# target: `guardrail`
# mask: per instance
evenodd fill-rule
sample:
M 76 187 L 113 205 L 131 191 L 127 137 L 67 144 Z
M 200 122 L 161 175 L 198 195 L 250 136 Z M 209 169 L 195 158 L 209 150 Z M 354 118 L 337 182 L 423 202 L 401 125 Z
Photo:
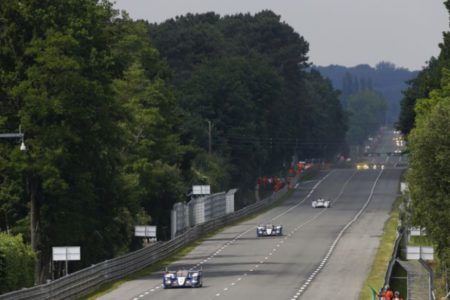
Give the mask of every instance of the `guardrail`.
M 392 274 L 393 269 L 396 262 L 396 260 L 398 256 L 398 249 L 401 241 L 405 233 L 405 231 L 401 231 L 403 232 L 399 233 L 395 243 L 391 258 L 385 275 L 384 285 L 385 287 L 388 283 L 389 284 Z
M 130 274 L 138 271 L 148 266 L 168 257 L 184 246 L 198 239 L 205 234 L 209 232 L 246 217 L 268 206 L 286 194 L 288 190 L 285 186 L 283 189 L 267 198 L 250 205 L 239 210 L 216 219 L 192 227 L 182 234 L 167 242 L 159 242 L 153 245 L 101 263 L 94 265 L 48 283 L 0 295 L 0 300 L 7 300 L 11 299 L 18 300 L 32 299 L 36 300 L 47 299 L 57 300 L 62 299 L 75 299 L 87 294 L 101 284 L 122 278 Z
M 429 265 L 423 260 L 420 257 L 419 261 L 422 265 L 427 271 L 428 273 L 429 285 L 429 299 L 431 300 L 435 300 L 436 298 L 434 291 L 434 277 L 433 272 Z

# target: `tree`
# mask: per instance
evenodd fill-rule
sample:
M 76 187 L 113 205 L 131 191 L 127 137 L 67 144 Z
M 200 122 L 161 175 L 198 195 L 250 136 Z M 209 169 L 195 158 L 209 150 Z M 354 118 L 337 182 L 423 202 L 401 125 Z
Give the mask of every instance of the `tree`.
M 305 70 L 308 65 L 308 43 L 277 15 L 270 11 L 263 11 L 254 15 L 240 14 L 222 17 L 212 14 L 187 15 L 158 24 L 149 25 L 151 39 L 175 73 L 173 83 L 177 91 L 176 96 L 182 108 L 186 121 L 181 139 L 195 148 L 207 149 L 208 141 L 207 122 L 213 122 L 212 137 L 213 151 L 222 156 L 232 174 L 232 184 L 239 184 L 239 188 L 253 188 L 255 176 L 277 172 L 291 162 L 293 152 L 297 152 L 300 141 L 313 141 L 306 150 L 302 149 L 304 155 L 319 156 L 324 153 L 324 147 L 320 143 L 323 135 L 313 136 L 320 130 L 309 130 L 317 125 L 324 128 L 338 121 L 334 125 L 337 131 L 345 127 L 345 118 L 340 118 L 342 111 L 340 105 L 334 102 L 336 96 L 318 75 L 310 76 Z M 196 155 L 201 155 L 202 151 L 192 150 L 189 162 L 183 163 L 183 170 L 191 170 Z M 320 111 L 326 102 L 326 118 L 318 120 L 311 116 L 321 117 Z M 329 147 L 326 151 L 333 152 L 339 147 Z M 343 137 L 339 133 L 334 141 Z M 322 94 L 316 89 L 325 88 Z M 177 49 L 184 49 L 181 54 Z
M 126 116 L 120 124 L 126 140 L 125 146 L 122 150 L 124 165 L 121 173 L 127 188 L 128 202 L 132 202 L 136 214 L 141 206 L 151 218 L 154 224 L 159 226 L 160 238 L 165 239 L 169 236 L 170 216 L 170 211 L 174 203 L 182 199 L 183 192 L 186 188 L 182 181 L 181 173 L 177 165 L 180 159 L 181 151 L 177 129 L 179 114 L 177 114 L 175 99 L 170 88 L 165 85 L 164 81 L 156 76 L 151 80 L 145 75 L 145 71 L 139 63 L 135 61 L 125 73 L 123 79 L 116 80 L 113 85 L 116 94 L 123 107 Z
M 384 98 L 379 94 L 373 91 L 365 90 L 350 96 L 348 100 L 349 122 L 348 141 L 355 145 L 362 144 L 367 137 L 375 133 L 379 127 L 383 125 L 385 121 L 386 103 Z
M 431 92 L 430 98 L 418 100 L 416 106 L 416 126 L 409 135 L 410 167 L 408 175 L 411 196 L 413 203 L 413 212 L 415 224 L 425 226 L 430 237 L 436 242 L 438 251 L 442 254 L 446 253 L 447 260 L 449 256 L 450 242 L 448 235 L 450 228 L 450 222 L 448 216 L 450 212 L 450 174 L 448 166 L 448 158 L 450 154 L 450 141 L 449 137 L 450 127 L 450 71 L 444 68 L 441 88 Z
M 309 144 L 308 151 L 303 145 L 302 156 L 311 156 L 315 155 L 323 157 L 330 160 L 334 154 L 342 152 L 345 145 L 345 137 L 347 130 L 347 115 L 341 106 L 339 99 L 340 95 L 338 91 L 334 90 L 330 81 L 322 77 L 318 71 L 312 70 L 304 81 L 305 91 L 305 97 L 310 100 L 311 105 L 310 109 L 301 109 L 299 117 L 299 121 L 307 124 L 308 129 L 302 136 L 300 143 Z
M 272 118 L 272 122 L 279 122 L 272 108 L 280 97 L 281 81 L 275 72 L 263 61 L 257 58 L 230 57 L 199 66 L 181 89 L 184 97 L 182 106 L 193 117 L 185 121 L 190 131 L 200 133 L 195 138 L 203 148 L 207 150 L 206 120 L 210 120 L 214 123 L 213 136 L 213 151 L 226 158 L 233 166 L 230 176 L 234 185 L 253 179 L 266 162 L 270 149 L 261 144 L 265 137 L 271 136 L 268 121 Z M 203 122 L 197 123 L 198 119 L 203 119 Z
M 26 133 L 27 153 L 23 154 L 4 147 L 1 155 L 7 175 L 1 182 L 2 193 L 11 195 L 10 199 L 20 199 L 21 205 L 13 204 L 16 209 L 29 206 L 31 210 L 20 210 L 16 224 L 28 223 L 30 227 L 30 242 L 37 255 L 35 277 L 36 283 L 43 282 L 48 275 L 51 246 L 65 244 L 81 245 L 85 257 L 78 267 L 96 262 L 101 258 L 111 257 L 128 241 L 118 238 L 127 221 L 126 202 L 121 196 L 119 178 L 116 171 L 120 163 L 119 150 L 123 144 L 121 130 L 117 125 L 122 116 L 122 110 L 115 98 L 110 87 L 114 72 L 108 26 L 114 14 L 109 3 L 84 0 L 55 3 L 48 1 L 33 1 L 7 6 L 2 19 L 7 29 L 5 38 L 8 42 L 2 49 L 7 58 L 2 63 L 2 81 L 6 83 L 2 88 L 4 98 L 2 114 L 5 129 L 19 123 Z
M 34 263 L 35 255 L 31 247 L 25 244 L 21 235 L 13 236 L 0 232 L 0 294 L 19 289 L 23 287 L 29 287 L 33 285 L 33 281 Z
M 403 92 L 404 97 L 401 101 L 401 111 L 396 126 L 406 137 L 415 126 L 415 111 L 414 109 L 417 99 L 426 98 L 432 90 L 439 87 L 441 69 L 438 60 L 434 58 L 431 58 L 427 66 L 420 72 L 415 79 L 409 81 L 409 88 Z

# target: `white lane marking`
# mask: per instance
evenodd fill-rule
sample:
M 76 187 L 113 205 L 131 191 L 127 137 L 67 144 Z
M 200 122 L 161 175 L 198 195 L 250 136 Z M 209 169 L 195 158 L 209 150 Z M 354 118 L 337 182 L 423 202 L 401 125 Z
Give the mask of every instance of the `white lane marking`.
M 300 293 L 300 294 L 304 292 L 312 281 L 327 262 L 330 256 L 333 252 L 337 244 L 346 230 L 357 220 L 364 211 L 370 202 L 372 198 L 377 184 L 383 172 L 383 169 L 381 169 L 372 187 L 369 195 L 366 201 L 363 206 L 354 217 L 353 219 L 348 222 L 340 232 L 330 247 L 330 248 L 324 259 L 323 259 L 321 263 L 315 271 L 308 279 L 300 288 L 292 299 L 296 299 L 298 297 L 297 294 Z
M 307 224 L 315 220 L 316 219 L 326 211 L 326 209 L 325 209 L 316 214 L 315 216 L 301 224 L 293 231 L 291 232 L 293 233 L 303 227 Z M 356 174 L 356 170 L 347 180 L 343 186 L 340 192 L 336 198 L 333 202 L 337 201 L 339 198 L 343 193 L 345 189 L 345 188 L 350 181 L 352 177 Z M 258 268 L 259 266 L 258 264 L 254 266 L 254 268 L 249 270 L 249 272 L 254 272 L 254 269 Z M 310 195 L 307 195 L 301 202 L 305 201 Z M 325 176 L 322 180 L 326 178 L 331 172 Z M 260 261 L 260 265 L 264 263 L 264 261 Z M 314 277 L 310 277 L 309 281 L 311 281 Z M 269 257 L 265 257 L 266 261 Z M 287 235 L 292 237 L 292 234 Z M 285 241 L 280 241 L 281 244 Z M 320 180 L 316 186 L 321 182 Z M 285 237 L 286 240 L 289 237 Z M 272 253 L 268 254 L 272 256 Z M 244 274 L 245 277 L 248 274 Z
M 332 170 L 325 176 L 321 179 L 312 187 L 310 192 L 304 198 L 304 199 L 299 202 L 295 205 L 291 207 L 284 212 L 272 218 L 271 221 L 275 220 L 283 216 L 289 212 L 296 208 L 308 199 L 313 193 L 318 186 L 328 177 L 336 170 Z
M 299 202 L 282 213 L 276 216 L 269 220 L 271 221 L 275 220 L 286 214 L 297 207 L 309 198 L 317 187 L 329 176 L 335 171 L 333 170 L 330 172 L 316 183 L 312 188 L 308 195 L 306 196 Z M 211 256 L 206 259 L 206 261 L 208 261 L 213 258 L 223 250 L 227 247 L 232 244 L 241 237 L 252 230 L 254 230 L 253 225 L 252 227 L 245 231 L 240 234 L 231 241 L 229 241 L 218 250 L 211 255 Z M 291 233 L 287 236 L 291 236 L 292 234 Z M 201 261 L 200 265 L 204 263 L 202 262 Z M 189 269 L 192 270 L 193 268 Z M 284 238 L 287 239 L 287 237 Z
M 316 188 L 329 176 L 335 171 L 333 170 L 330 172 L 316 183 L 311 189 L 309 193 L 299 202 L 295 205 L 292 206 L 288 209 L 282 213 L 269 220 L 271 221 L 275 220 L 283 216 L 291 211 L 307 200 L 313 193 Z M 223 250 L 247 233 L 254 229 L 253 225 L 252 227 L 245 231 L 241 233 L 230 241 L 229 241 L 215 252 L 207 258 L 199 263 L 194 267 L 189 269 L 191 270 L 205 263 L 213 258 Z M 288 236 L 292 236 L 293 233 L 311 220 L 309 220 L 290 233 Z M 260 266 L 256 264 L 254 268 L 258 268 Z M 241 276 L 237 281 L 243 280 Z M 264 264 L 264 261 L 261 261 L 260 264 Z M 251 269 L 250 272 L 254 272 L 254 269 Z M 220 293 L 217 293 L 216 296 L 220 296 Z M 281 247 L 278 243 L 276 247 Z M 248 276 L 245 272 L 243 276 Z M 283 239 L 280 244 L 284 243 Z M 266 261 L 269 257 L 265 257 Z M 284 238 L 286 241 L 288 237 Z M 273 254 L 271 253 L 268 255 L 270 256 Z M 317 214 L 320 215 L 321 213 Z M 276 251 L 276 249 L 273 250 Z

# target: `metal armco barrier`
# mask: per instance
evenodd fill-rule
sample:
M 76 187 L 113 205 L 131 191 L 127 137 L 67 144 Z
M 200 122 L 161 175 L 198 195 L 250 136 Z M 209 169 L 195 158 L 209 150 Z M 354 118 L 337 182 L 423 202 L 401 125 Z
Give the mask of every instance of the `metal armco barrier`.
M 385 275 L 384 286 L 390 283 L 391 275 L 392 277 L 392 272 L 398 256 L 398 251 L 400 244 L 401 241 L 404 236 L 404 231 L 400 232 L 402 233 L 398 233 L 397 239 L 396 239 L 394 247 L 390 261 Z
M 186 245 L 207 233 L 252 214 L 266 207 L 283 196 L 288 190 L 286 186 L 285 188 L 265 199 L 248 206 L 240 210 L 203 223 L 190 228 L 182 234 L 167 242 L 160 242 L 153 245 L 101 263 L 92 266 L 53 281 L 49 283 L 0 295 L 0 300 L 11 299 L 18 300 L 31 299 L 35 300 L 48 299 L 56 300 L 63 299 L 75 299 L 87 294 L 101 284 L 125 277 L 125 276 L 140 270 L 169 256 Z

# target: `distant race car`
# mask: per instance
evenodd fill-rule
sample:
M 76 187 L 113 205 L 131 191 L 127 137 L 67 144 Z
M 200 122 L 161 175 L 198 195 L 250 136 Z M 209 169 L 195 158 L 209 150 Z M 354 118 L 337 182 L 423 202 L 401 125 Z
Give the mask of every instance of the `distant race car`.
M 190 287 L 195 288 L 202 287 L 202 271 L 198 270 L 188 270 L 168 271 L 166 270 L 163 276 L 163 285 L 164 289 L 178 287 Z
M 282 234 L 282 226 L 280 225 L 267 224 L 265 225 L 261 225 L 257 226 L 256 233 L 258 237 L 263 236 L 281 236 Z
M 316 200 L 313 200 L 312 203 L 312 207 L 315 208 L 329 208 L 331 206 L 331 202 L 328 200 L 323 199 L 325 198 L 320 198 Z

